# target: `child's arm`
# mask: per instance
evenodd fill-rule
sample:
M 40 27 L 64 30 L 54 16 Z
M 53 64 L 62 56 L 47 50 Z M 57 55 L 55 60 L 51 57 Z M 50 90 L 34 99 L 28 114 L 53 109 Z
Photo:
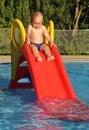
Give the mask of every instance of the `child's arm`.
M 52 45 L 55 45 L 50 36 L 46 29 L 45 25 L 44 28 L 44 33 L 45 39 L 46 37 L 49 42 L 49 44 L 52 48 Z
M 26 40 L 26 44 L 29 45 L 30 45 L 30 38 L 31 30 L 31 26 L 29 25 L 27 29 Z

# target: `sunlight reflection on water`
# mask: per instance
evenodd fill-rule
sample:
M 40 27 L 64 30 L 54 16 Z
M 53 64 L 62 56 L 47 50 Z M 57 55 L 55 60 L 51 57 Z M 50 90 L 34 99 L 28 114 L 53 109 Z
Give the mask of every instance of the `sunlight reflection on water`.
M 48 130 L 75 130 L 88 130 L 89 128 L 89 121 L 83 121 L 89 119 L 89 107 L 86 105 L 89 104 L 89 96 L 88 98 L 89 91 L 88 87 L 89 81 L 89 63 L 65 63 L 65 65 L 67 69 L 68 74 L 75 90 L 78 98 L 80 98 L 78 100 L 62 99 L 53 98 L 49 99 L 46 98 L 46 99 L 38 101 L 36 98 L 34 90 L 23 89 L 23 90 L 4 91 L 0 91 L 0 128 L 2 128 L 2 130 Z M 4 64 L 0 65 L 0 87 L 7 87 L 10 79 L 10 64 Z M 79 100 L 81 98 L 84 102 L 80 100 Z

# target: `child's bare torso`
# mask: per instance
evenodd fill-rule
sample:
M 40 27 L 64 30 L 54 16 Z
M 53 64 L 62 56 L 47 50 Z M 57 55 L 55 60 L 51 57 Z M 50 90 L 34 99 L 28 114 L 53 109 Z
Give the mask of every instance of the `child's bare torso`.
M 30 27 L 31 31 L 30 29 L 31 33 L 30 31 L 30 41 L 31 43 L 35 43 L 39 44 L 44 42 L 44 26 L 43 25 L 39 28 L 33 28 L 31 24 Z

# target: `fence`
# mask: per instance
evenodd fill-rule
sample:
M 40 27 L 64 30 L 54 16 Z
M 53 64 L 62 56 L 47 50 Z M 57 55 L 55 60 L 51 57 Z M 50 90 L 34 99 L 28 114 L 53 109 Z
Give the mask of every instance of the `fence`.
M 1 28 L 0 29 L 0 55 L 6 54 L 10 54 L 11 53 L 10 44 L 10 29 L 6 28 L 5 29 Z
M 55 30 L 55 43 L 57 43 L 57 45 L 61 54 L 75 55 L 84 54 L 89 54 L 89 30 L 77 30 L 77 32 L 75 32 L 68 30 Z
M 77 30 L 77 32 L 73 32 L 72 30 L 55 30 L 55 42 L 61 54 L 73 55 L 77 55 L 84 54 L 82 55 L 86 54 L 89 55 L 89 29 L 85 30 Z M 10 40 L 10 29 L 6 28 L 2 29 L 4 28 L 0 28 L 0 55 L 7 55 L 11 53 Z M 19 31 L 16 31 L 15 37 L 16 37 L 20 36 Z

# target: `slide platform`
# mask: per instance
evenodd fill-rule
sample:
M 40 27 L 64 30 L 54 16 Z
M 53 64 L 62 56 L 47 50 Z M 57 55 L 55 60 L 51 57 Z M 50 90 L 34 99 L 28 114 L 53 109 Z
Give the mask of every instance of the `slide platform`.
M 76 97 L 75 93 L 73 89 L 70 81 L 68 76 L 64 65 L 61 58 L 60 54 L 58 50 L 54 45 L 51 49 L 52 54 L 55 56 L 55 60 L 49 61 L 47 61 L 45 55 L 40 50 L 40 55 L 41 55 L 43 60 L 41 61 L 43 62 L 37 62 L 35 57 L 33 55 L 30 49 L 27 45 L 23 45 L 22 50 L 23 53 L 27 62 L 30 75 L 31 75 L 32 83 L 36 93 L 36 95 L 38 99 L 49 98 L 63 98 L 61 99 L 66 98 L 71 98 L 75 99 Z

